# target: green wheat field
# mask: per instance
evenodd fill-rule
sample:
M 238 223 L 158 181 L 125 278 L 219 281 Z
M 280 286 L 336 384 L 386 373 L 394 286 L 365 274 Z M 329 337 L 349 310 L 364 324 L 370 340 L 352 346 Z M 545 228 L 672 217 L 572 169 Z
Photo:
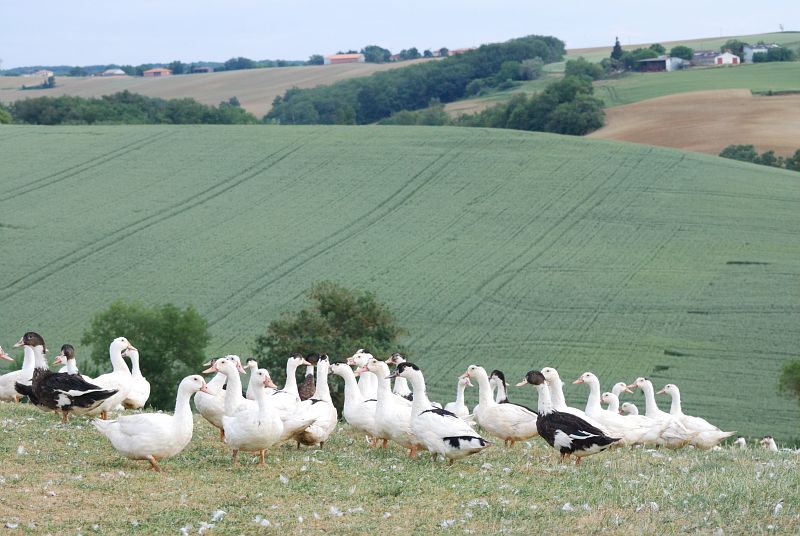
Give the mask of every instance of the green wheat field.
M 424 127 L 114 126 L 0 127 L 0 344 L 7 349 L 27 330 L 38 330 L 52 348 L 68 342 L 77 346 L 78 363 L 89 351 L 78 343 L 92 316 L 116 299 L 195 306 L 209 321 L 213 337 L 207 356 L 197 356 L 198 370 L 209 356 L 248 352 L 269 321 L 305 305 L 304 291 L 321 279 L 376 292 L 408 333 L 401 342 L 425 373 L 432 400 L 453 400 L 457 378 L 471 362 L 502 370 L 515 382 L 529 369 L 555 366 L 568 383 L 586 370 L 598 375 L 604 388 L 645 375 L 660 389 L 668 381 L 681 387 L 685 411 L 751 438 L 770 433 L 784 446 L 797 440 L 798 404 L 776 392 L 780 365 L 800 355 L 800 180 L 796 173 L 653 147 L 513 131 Z M 582 407 L 589 391 L 583 386 L 566 385 L 567 402 Z M 511 392 L 512 400 L 535 405 L 533 391 Z M 474 406 L 478 394 L 470 389 L 467 402 Z M 641 393 L 627 398 L 643 407 Z

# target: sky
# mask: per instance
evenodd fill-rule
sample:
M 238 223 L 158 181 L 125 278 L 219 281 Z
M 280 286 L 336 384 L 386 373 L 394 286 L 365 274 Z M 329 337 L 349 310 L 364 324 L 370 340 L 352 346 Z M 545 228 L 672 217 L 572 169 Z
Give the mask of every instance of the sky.
M 242 56 L 255 60 L 275 59 L 304 60 L 315 53 L 325 55 L 375 44 L 396 52 L 416 46 L 419 50 L 470 47 L 533 34 L 552 35 L 566 41 L 568 49 L 611 45 L 618 35 L 623 45 L 695 38 L 753 34 L 787 30 L 800 31 L 800 0 L 743 1 L 673 0 L 659 3 L 636 0 L 568 0 L 543 2 L 538 0 L 406 0 L 397 2 L 313 0 L 0 0 L 0 69 L 37 65 L 92 65 L 216 61 Z

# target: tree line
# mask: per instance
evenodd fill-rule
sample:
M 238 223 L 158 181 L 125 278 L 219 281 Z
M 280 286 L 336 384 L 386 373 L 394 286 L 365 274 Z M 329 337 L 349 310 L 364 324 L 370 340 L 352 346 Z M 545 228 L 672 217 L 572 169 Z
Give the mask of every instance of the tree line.
M 374 74 L 368 77 L 346 80 L 331 85 L 305 89 L 292 88 L 274 100 L 272 108 L 265 118 L 266 122 L 285 124 L 367 124 L 376 122 L 402 110 L 416 110 L 425 108 L 434 100 L 446 103 L 462 98 L 467 94 L 467 85 L 476 80 L 484 80 L 491 84 L 497 83 L 497 75 L 505 62 L 517 62 L 538 57 L 545 63 L 559 61 L 565 53 L 564 43 L 553 36 L 529 36 L 502 43 L 485 45 L 445 59 Z
M 800 171 L 800 149 L 796 150 L 792 156 L 786 157 L 776 155 L 774 150 L 768 150 L 760 154 L 756 150 L 752 144 L 735 144 L 726 146 L 718 156 L 726 158 L 753 163 L 766 166 L 782 168 L 794 171 Z
M 19 100 L 8 105 L 7 110 L 0 109 L 0 122 L 11 122 L 44 125 L 77 124 L 249 124 L 258 123 L 258 118 L 241 108 L 238 100 L 234 97 L 215 106 L 204 105 L 190 98 L 170 99 L 148 97 L 126 91 L 97 98 L 84 98 L 75 96 L 43 97 Z

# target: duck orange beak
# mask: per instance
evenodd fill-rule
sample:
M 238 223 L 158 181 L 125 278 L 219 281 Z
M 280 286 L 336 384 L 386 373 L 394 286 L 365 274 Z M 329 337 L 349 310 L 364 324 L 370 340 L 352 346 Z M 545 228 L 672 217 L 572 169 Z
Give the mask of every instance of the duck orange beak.
M 527 380 L 524 380 L 514 385 L 517 387 L 521 387 L 524 386 L 528 384 Z
M 24 338 L 22 338 L 12 346 L 15 348 L 19 347 L 24 346 Z
M 0 346 L 0 359 L 2 359 L 10 361 L 14 361 L 14 359 L 10 356 L 6 354 L 4 350 Z
M 209 394 L 212 394 L 208 389 L 206 384 L 203 384 L 199 391 L 202 392 Z
M 215 372 L 219 372 L 214 363 L 212 363 L 210 367 L 202 371 L 203 374 L 206 374 Z
M 634 389 L 638 387 L 639 386 L 635 383 L 633 384 L 627 385 L 626 389 Z M 631 390 L 630 392 L 632 392 Z
M 583 384 L 584 382 L 585 381 L 581 377 L 572 382 L 572 384 Z
M 265 386 L 273 389 L 277 389 L 277 387 L 271 379 L 270 377 L 266 377 L 264 383 Z
M 655 393 L 657 394 L 667 394 L 666 392 L 666 388 L 664 388 L 659 391 Z

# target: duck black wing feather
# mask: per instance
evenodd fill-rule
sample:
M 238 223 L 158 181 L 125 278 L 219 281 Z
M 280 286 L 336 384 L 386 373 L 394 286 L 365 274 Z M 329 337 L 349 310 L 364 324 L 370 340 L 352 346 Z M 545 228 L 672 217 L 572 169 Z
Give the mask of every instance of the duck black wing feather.
M 41 405 L 33 390 L 32 386 L 19 383 L 20 382 L 15 382 L 15 388 L 16 392 L 23 396 L 28 398 L 29 402 L 37 406 Z
M 34 384 L 34 390 L 42 405 L 52 409 L 76 408 L 84 408 L 91 407 L 114 395 L 118 390 L 108 390 L 86 381 L 79 375 L 74 375 L 63 373 L 51 373 L 42 377 Z

